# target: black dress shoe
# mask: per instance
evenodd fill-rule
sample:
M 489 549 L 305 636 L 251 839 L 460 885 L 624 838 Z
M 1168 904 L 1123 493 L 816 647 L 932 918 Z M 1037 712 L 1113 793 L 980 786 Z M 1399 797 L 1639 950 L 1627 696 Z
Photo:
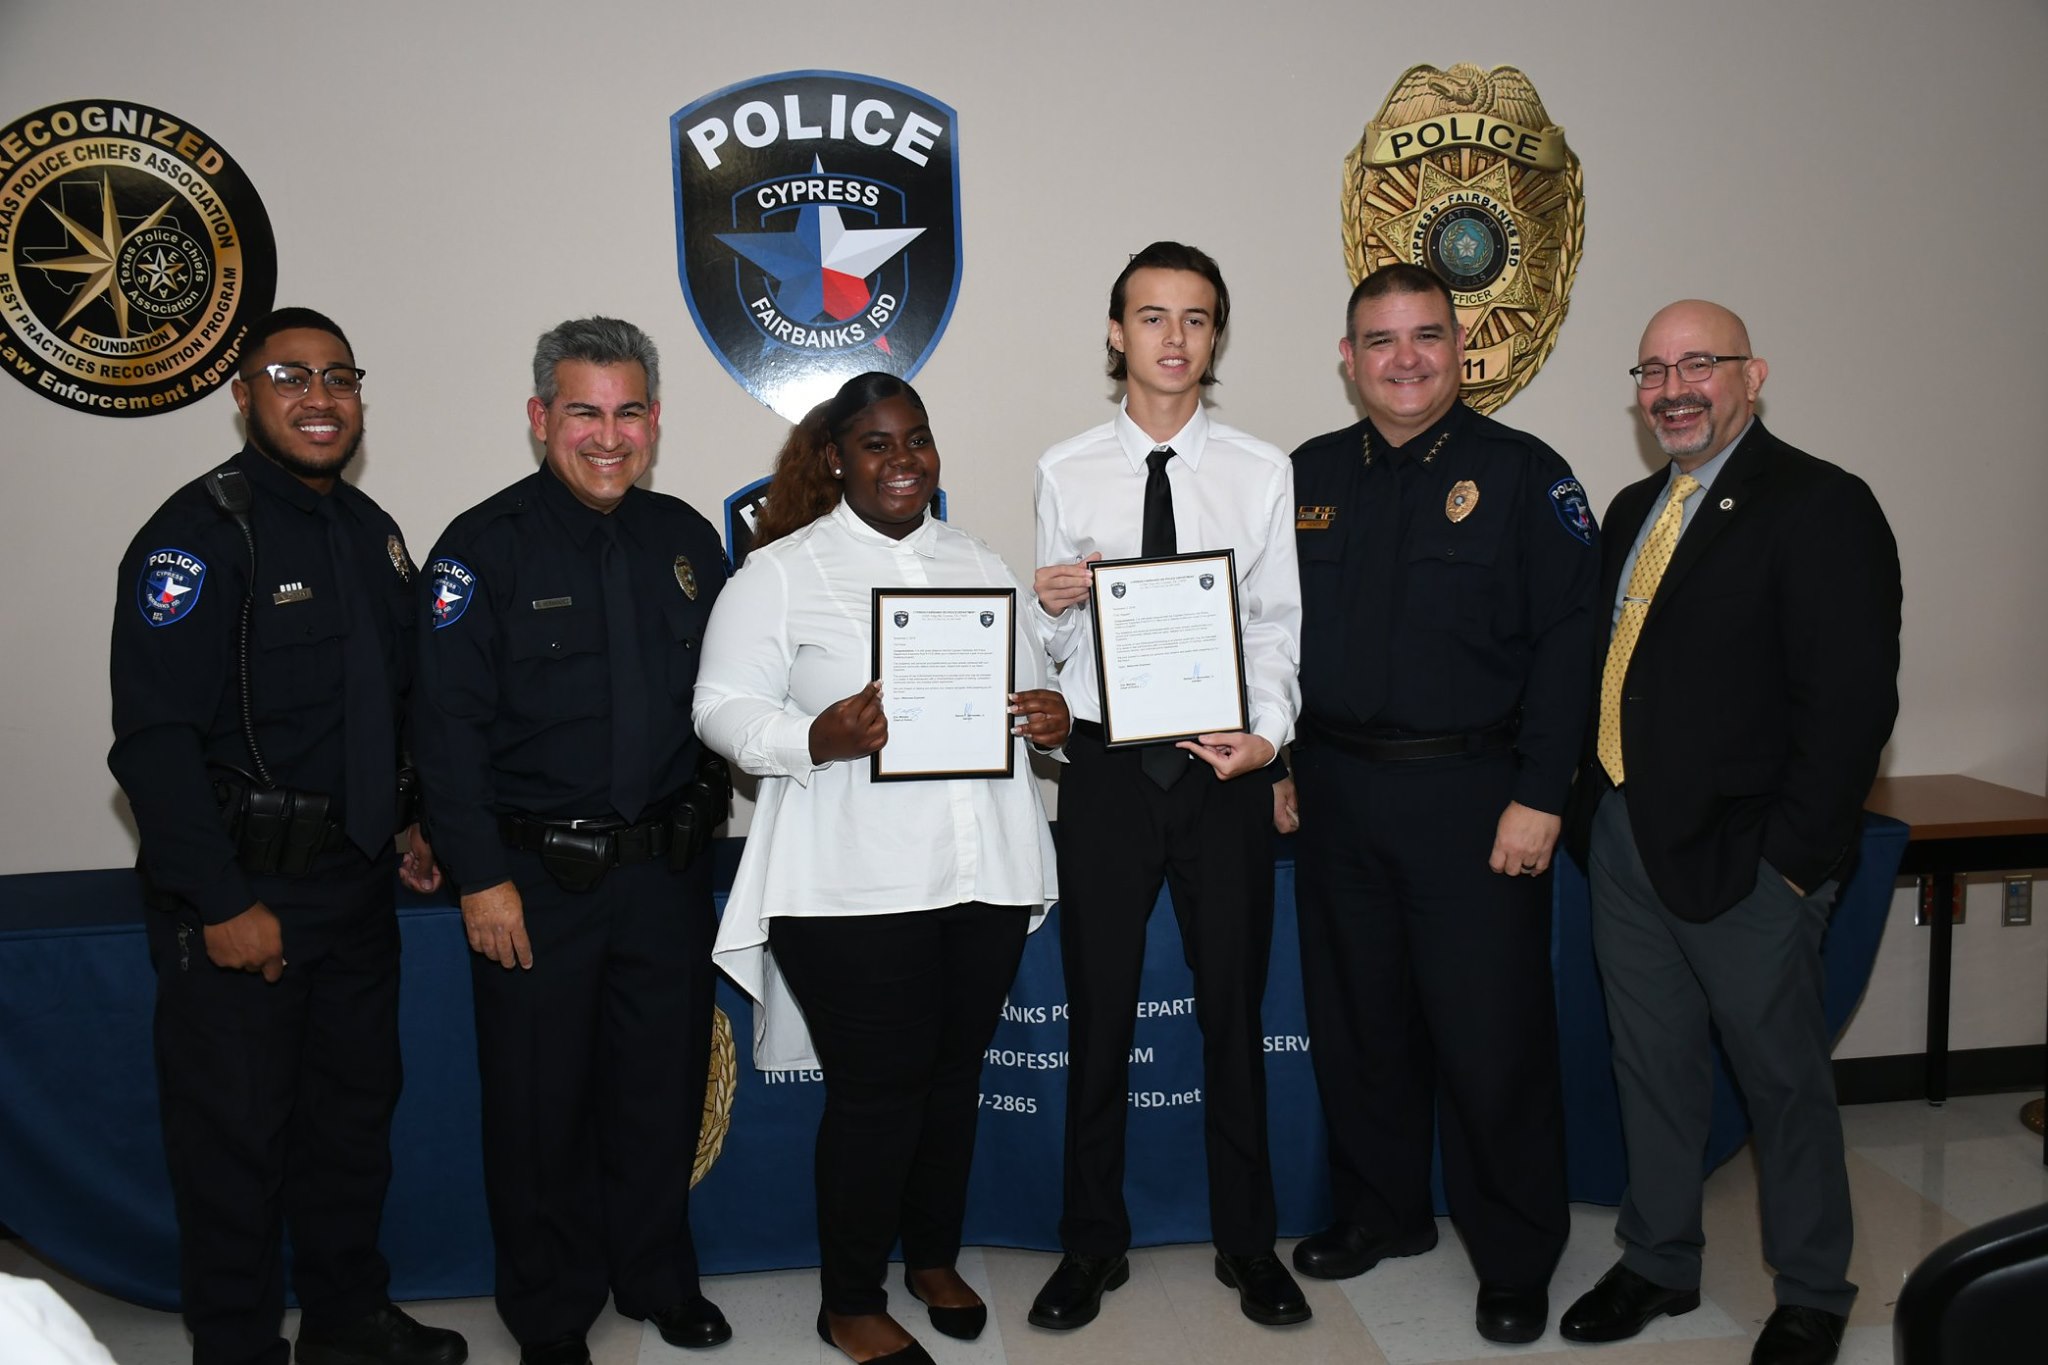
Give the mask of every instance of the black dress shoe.
M 937 1306 L 926 1303 L 928 1314 L 933 1327 L 944 1335 L 961 1340 L 977 1339 L 984 1329 L 987 1321 L 987 1308 L 985 1302 L 969 1306 Z M 907 1292 L 921 1303 L 925 1302 L 912 1282 L 910 1268 L 905 1266 L 904 1283 Z
M 1102 1295 L 1123 1285 L 1129 1278 L 1128 1259 L 1122 1254 L 1103 1257 L 1068 1253 L 1036 1296 L 1026 1319 L 1033 1325 L 1053 1330 L 1068 1330 L 1086 1325 L 1098 1315 Z
M 1215 1257 L 1215 1275 L 1220 1282 L 1239 1291 L 1241 1311 L 1252 1321 L 1269 1326 L 1291 1325 L 1307 1321 L 1313 1315 L 1297 1284 L 1275 1255 L 1268 1253 L 1252 1256 L 1237 1256 L 1218 1252 Z
M 468 1356 L 465 1338 L 451 1330 L 424 1326 L 388 1302 L 342 1326 L 317 1332 L 301 1329 L 295 1345 L 296 1360 L 302 1365 L 460 1365 Z
M 578 1336 L 538 1344 L 521 1346 L 520 1365 L 592 1365 L 585 1338 Z
M 677 1307 L 644 1315 L 644 1320 L 653 1322 L 664 1341 L 673 1346 L 686 1349 L 701 1349 L 720 1345 L 732 1338 L 732 1329 L 720 1310 L 700 1293 Z M 641 1315 L 625 1314 L 641 1321 Z
M 1678 1316 L 1698 1308 L 1700 1300 L 1698 1289 L 1677 1290 L 1657 1285 L 1618 1262 L 1588 1291 L 1572 1304 L 1560 1320 L 1559 1331 L 1565 1339 L 1583 1342 L 1611 1342 L 1633 1337 L 1658 1315 Z
M 872 1357 L 863 1365 L 937 1365 L 923 1346 L 913 1339 L 909 1345 L 882 1356 Z M 831 1334 L 827 1310 L 821 1306 L 817 1319 L 817 1331 L 820 1338 L 827 1345 L 843 1351 L 834 1340 Z
M 1383 1259 L 1423 1254 L 1435 1248 L 1439 1237 L 1434 1220 L 1418 1230 L 1404 1235 L 1376 1237 L 1357 1224 L 1339 1223 L 1299 1241 L 1292 1252 L 1294 1269 L 1314 1279 L 1347 1279 L 1367 1272 Z
M 1548 1319 L 1548 1299 L 1545 1290 L 1521 1290 L 1482 1284 L 1477 1297 L 1475 1325 L 1482 1338 L 1498 1343 L 1515 1344 L 1537 1341 L 1544 1334 Z
M 1831 1365 L 1836 1359 L 1846 1324 L 1846 1317 L 1802 1305 L 1779 1305 L 1767 1320 L 1753 1350 L 1751 1365 Z

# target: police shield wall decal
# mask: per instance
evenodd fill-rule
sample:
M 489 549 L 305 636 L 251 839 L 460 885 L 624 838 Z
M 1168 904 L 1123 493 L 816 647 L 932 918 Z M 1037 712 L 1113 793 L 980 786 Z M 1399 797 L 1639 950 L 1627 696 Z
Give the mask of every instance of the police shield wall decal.
M 1582 169 L 1527 76 L 1511 66 L 1482 69 L 1462 62 L 1446 71 L 1422 64 L 1402 75 L 1345 163 L 1342 203 L 1346 259 L 1354 282 L 1386 263 L 1405 261 L 1430 269 L 1448 284 L 1466 330 L 1463 399 L 1478 411 L 1492 413 L 1529 382 L 1555 345 L 1583 247 L 1585 215 Z
M 679 273 L 686 301 L 706 345 L 748 393 L 793 422 L 853 375 L 876 369 L 912 378 L 934 349 L 952 313 L 962 269 L 956 114 L 951 107 L 909 87 L 867 76 L 831 71 L 801 71 L 767 76 L 725 88 L 679 110 L 671 119 Z

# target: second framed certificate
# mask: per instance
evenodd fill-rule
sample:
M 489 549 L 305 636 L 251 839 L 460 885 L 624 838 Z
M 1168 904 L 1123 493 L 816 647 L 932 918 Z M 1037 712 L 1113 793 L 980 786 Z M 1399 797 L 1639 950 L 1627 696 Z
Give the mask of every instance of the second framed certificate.
M 1249 725 L 1232 550 L 1146 559 L 1104 560 L 1093 564 L 1091 602 L 1106 744 L 1115 747 L 1189 739 L 1207 733 L 1245 731 Z
M 873 676 L 880 680 L 888 734 L 884 747 L 870 758 L 872 781 L 1002 778 L 1014 775 L 1014 755 L 1007 699 L 1015 687 L 1015 589 L 878 588 L 873 590 Z

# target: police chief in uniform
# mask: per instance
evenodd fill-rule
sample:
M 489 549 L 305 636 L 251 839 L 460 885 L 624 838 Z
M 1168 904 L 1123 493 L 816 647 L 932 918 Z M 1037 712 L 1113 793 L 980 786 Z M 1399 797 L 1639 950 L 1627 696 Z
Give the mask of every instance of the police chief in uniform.
M 683 501 L 634 486 L 652 464 L 658 432 L 658 361 L 652 341 L 630 323 L 596 317 L 563 323 L 539 339 L 528 416 L 544 467 L 458 517 L 441 537 L 422 576 L 421 659 L 415 725 L 427 819 L 458 892 L 471 948 L 483 1105 L 486 1189 L 496 1249 L 498 1309 L 529 1365 L 584 1365 L 587 1332 L 610 1296 L 620 1314 L 653 1321 L 671 1345 L 712 1347 L 732 1335 L 720 1311 L 701 1296 L 687 1200 L 706 1084 L 713 1004 L 710 827 L 724 817 L 729 791 L 718 759 L 706 764 L 689 719 L 701 638 L 725 571 L 714 529 Z
M 1291 758 L 1299 802 L 1297 896 L 1306 1011 L 1330 1146 L 1335 1225 L 1298 1243 L 1293 1264 L 1310 1277 L 1345 1278 L 1436 1245 L 1430 1183 L 1432 1138 L 1440 1130 L 1448 1205 L 1481 1280 L 1475 1324 L 1489 1341 L 1530 1342 L 1546 1330 L 1548 1282 L 1568 1233 L 1562 1109 L 1550 952 L 1550 859 L 1574 770 L 1590 688 L 1598 555 L 1586 497 L 1566 463 L 1546 446 L 1459 403 L 1464 338 L 1447 287 L 1426 269 L 1403 263 L 1376 270 L 1353 291 L 1340 351 L 1367 418 L 1293 453 L 1303 611 L 1302 714 Z
M 339 326 L 311 309 L 280 308 L 249 329 L 232 389 L 248 442 L 228 463 L 175 492 L 140 531 L 121 563 L 111 645 L 114 744 L 108 762 L 133 806 L 148 904 L 147 933 L 158 980 L 155 1038 L 166 1152 L 179 1225 L 182 1306 L 196 1365 L 286 1365 L 293 1349 L 279 1334 L 284 1310 L 283 1229 L 290 1227 L 302 1365 L 455 1365 L 468 1353 L 458 1333 L 422 1326 L 388 1303 L 388 1266 L 375 1245 L 390 1173 L 389 1128 L 401 1083 L 397 1022 L 399 936 L 395 913 L 401 707 L 413 674 L 412 565 L 395 521 L 341 477 L 362 438 L 361 371 Z M 439 884 L 430 849 L 413 841 L 403 875 L 416 891 Z

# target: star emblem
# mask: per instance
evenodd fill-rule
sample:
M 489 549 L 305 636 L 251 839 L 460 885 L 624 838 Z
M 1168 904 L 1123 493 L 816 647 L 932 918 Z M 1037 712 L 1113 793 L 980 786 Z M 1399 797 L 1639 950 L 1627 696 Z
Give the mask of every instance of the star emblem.
M 176 602 L 177 598 L 188 593 L 192 590 L 189 586 L 183 585 L 167 576 L 164 581 L 162 591 L 159 596 L 159 601 L 162 605 L 173 606 Z
M 789 319 L 809 323 L 828 318 L 835 322 L 847 321 L 869 305 L 872 295 L 866 279 L 923 233 L 923 227 L 864 229 L 846 227 L 837 205 L 806 204 L 798 209 L 793 231 L 715 234 L 719 240 L 761 269 L 774 283 L 775 306 Z M 813 173 L 822 173 L 822 162 L 814 157 Z
M 453 583 L 445 578 L 436 583 L 436 598 L 434 604 L 434 610 L 437 616 L 447 616 L 456 602 L 462 601 L 463 594 L 457 592 Z
M 38 268 L 86 275 L 85 285 L 57 325 L 61 327 L 103 293 L 109 297 L 120 337 L 129 337 L 128 299 L 115 285 L 115 273 L 121 250 L 129 238 L 156 225 L 176 201 L 171 198 L 128 232 L 123 234 L 109 176 L 103 176 L 101 185 L 102 229 L 96 234 L 75 221 L 45 200 L 45 205 L 84 250 L 81 254 L 32 262 Z
M 1445 196 L 1462 190 L 1482 193 L 1504 207 L 1521 233 L 1523 261 L 1527 261 L 1550 244 L 1555 234 L 1551 225 L 1528 205 L 1516 203 L 1516 185 L 1509 161 L 1501 160 L 1468 179 L 1461 179 L 1432 161 L 1422 162 L 1415 206 L 1410 212 L 1388 218 L 1378 234 L 1383 242 L 1405 242 L 1428 207 Z M 1471 334 L 1478 334 L 1491 313 L 1500 308 L 1534 312 L 1541 307 L 1532 271 L 1518 271 L 1489 301 L 1462 318 Z
M 148 288 L 159 297 L 167 296 L 175 291 L 184 272 L 183 263 L 159 246 L 150 254 L 142 258 L 139 263 Z

